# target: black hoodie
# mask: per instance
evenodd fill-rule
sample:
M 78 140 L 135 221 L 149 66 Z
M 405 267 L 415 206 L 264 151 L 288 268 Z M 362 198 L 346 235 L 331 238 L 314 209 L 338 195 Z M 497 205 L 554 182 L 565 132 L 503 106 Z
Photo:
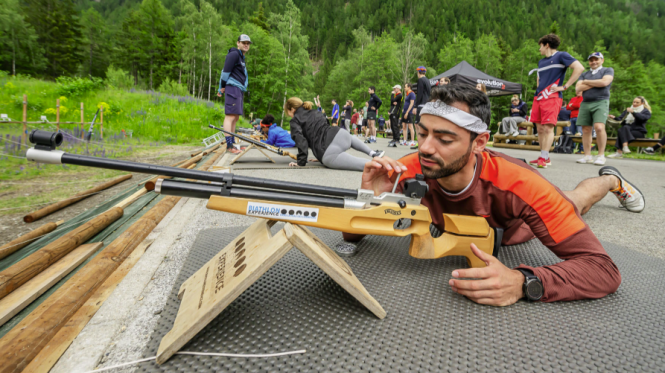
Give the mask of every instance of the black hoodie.
M 316 110 L 310 110 L 300 107 L 296 111 L 290 122 L 291 136 L 295 142 L 298 149 L 297 162 L 299 166 L 303 166 L 307 165 L 308 151 L 310 147 L 315 157 L 321 162 L 327 148 L 333 140 L 341 128 L 334 126 L 329 126 L 324 116 Z

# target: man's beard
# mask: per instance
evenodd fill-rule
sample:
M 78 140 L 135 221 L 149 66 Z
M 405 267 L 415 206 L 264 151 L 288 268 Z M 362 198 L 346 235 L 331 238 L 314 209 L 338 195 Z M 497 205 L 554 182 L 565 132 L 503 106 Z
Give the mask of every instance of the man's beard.
M 443 160 L 437 157 L 424 155 L 419 152 L 419 159 L 425 158 L 429 161 L 435 162 L 439 165 L 439 169 L 431 169 L 421 164 L 421 168 L 424 176 L 430 179 L 437 179 L 447 177 L 456 173 L 463 169 L 463 167 L 467 164 L 472 153 L 472 147 L 470 143 L 466 153 L 450 163 L 451 164 L 446 165 Z

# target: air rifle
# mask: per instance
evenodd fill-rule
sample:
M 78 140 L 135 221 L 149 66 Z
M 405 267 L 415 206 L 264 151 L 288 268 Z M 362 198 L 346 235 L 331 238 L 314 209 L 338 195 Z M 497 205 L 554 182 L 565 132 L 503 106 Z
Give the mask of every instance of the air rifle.
M 26 156 L 29 160 L 49 164 L 67 164 L 168 176 L 193 180 L 189 181 L 160 179 L 156 183 L 154 191 L 161 194 L 193 198 L 208 199 L 207 208 L 232 213 L 356 234 L 400 237 L 411 235 L 409 255 L 422 259 L 433 259 L 448 256 L 465 256 L 472 267 L 482 267 L 486 264 L 471 252 L 469 244 L 474 243 L 482 250 L 494 255 L 500 244 L 500 238 L 482 217 L 443 214 L 445 231 L 435 238 L 430 232 L 432 220 L 428 208 L 420 203 L 429 189 L 422 175 L 405 181 L 403 193 L 386 192 L 376 196 L 372 190 L 339 188 L 266 179 L 223 173 L 217 173 L 65 153 L 56 149 L 62 142 L 62 134 L 38 130 L 34 130 L 28 138 L 36 147 L 28 149 Z M 408 219 L 411 224 L 402 224 Z
M 297 156 L 289 152 L 281 149 L 281 148 L 268 145 L 259 141 L 243 135 L 237 134 L 209 124 L 209 128 L 215 129 L 224 133 L 228 135 L 232 136 L 250 143 L 261 148 L 268 150 L 282 156 L 288 156 L 297 161 Z

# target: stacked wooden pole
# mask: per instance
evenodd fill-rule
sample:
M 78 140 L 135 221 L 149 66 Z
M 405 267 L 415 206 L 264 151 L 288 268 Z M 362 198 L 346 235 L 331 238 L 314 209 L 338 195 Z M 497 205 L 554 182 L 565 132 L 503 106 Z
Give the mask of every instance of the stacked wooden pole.
M 132 178 L 132 174 L 126 174 L 128 175 L 123 175 L 90 189 L 77 193 L 72 197 L 45 207 L 41 209 L 28 214 L 24 216 L 24 220 L 26 223 L 30 223 L 70 205 L 108 188 L 131 178 Z

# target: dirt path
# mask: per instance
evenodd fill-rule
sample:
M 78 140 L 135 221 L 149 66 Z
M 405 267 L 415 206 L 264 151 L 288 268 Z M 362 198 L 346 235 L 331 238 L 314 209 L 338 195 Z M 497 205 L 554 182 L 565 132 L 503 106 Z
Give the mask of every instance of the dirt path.
M 6 186 L 0 194 L 0 201 L 10 201 L 20 198 L 27 201 L 23 206 L 32 204 L 29 197 L 48 196 L 51 203 L 68 198 L 77 193 L 99 184 L 105 180 L 127 173 L 125 172 L 79 167 L 76 171 L 28 179 L 22 181 L 0 182 L 0 186 Z M 12 210 L 5 210 L 0 217 L 0 245 L 1 245 L 46 223 L 61 220 L 67 221 L 83 212 L 100 204 L 124 190 L 154 175 L 134 173 L 132 178 L 78 202 L 32 223 L 26 223 L 22 220 L 25 214 L 47 205 L 43 204 Z M 143 150 L 135 153 L 130 157 L 124 158 L 126 160 L 164 165 L 169 165 L 189 158 L 192 151 L 200 149 L 202 147 L 184 146 L 166 146 L 158 149 Z

